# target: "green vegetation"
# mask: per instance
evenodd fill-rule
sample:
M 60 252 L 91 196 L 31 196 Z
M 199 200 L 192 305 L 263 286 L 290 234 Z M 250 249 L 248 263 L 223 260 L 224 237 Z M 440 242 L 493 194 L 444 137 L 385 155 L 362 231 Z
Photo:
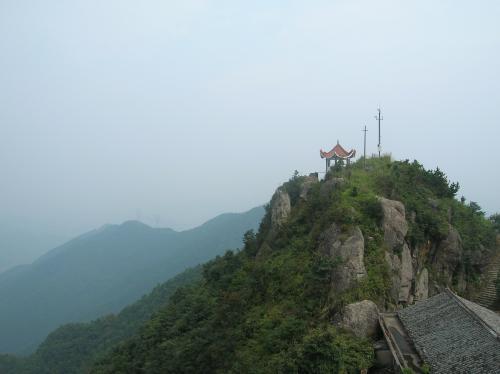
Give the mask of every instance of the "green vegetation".
M 370 343 L 337 331 L 324 319 L 319 319 L 319 313 L 327 295 L 328 286 L 318 268 L 314 266 L 311 254 L 294 249 L 274 254 L 264 261 L 258 261 L 248 255 L 246 250 L 236 254 L 230 252 L 205 266 L 204 283 L 201 287 L 190 287 L 177 292 L 168 306 L 143 327 L 140 334 L 97 365 L 93 372 L 122 373 L 142 372 L 165 373 L 225 372 L 232 373 L 299 373 L 356 372 L 361 368 L 371 366 L 372 352 Z
M 407 367 L 402 369 L 402 374 L 414 374 L 414 371 L 410 368 Z
M 496 231 L 496 232 L 500 234 L 500 215 L 499 213 L 495 213 L 497 214 L 493 214 L 490 218 L 491 223 L 492 221 L 493 226 Z
M 23 354 L 32 353 L 51 331 L 65 323 L 89 321 L 110 313 L 115 313 L 153 289 L 156 285 L 167 280 L 185 269 L 207 261 L 231 248 L 242 247 L 242 235 L 246 230 L 257 228 L 265 211 L 261 206 L 244 213 L 221 215 L 194 229 L 178 232 L 168 229 L 152 228 L 139 222 L 127 222 L 121 225 L 111 225 L 81 236 L 51 251 L 32 264 L 0 275 L 0 300 L 9 300 L 0 304 L 0 352 Z
M 471 260 L 475 257 L 481 257 L 474 254 L 493 250 L 495 246 L 494 218 L 488 220 L 477 203 L 473 202 L 466 204 L 464 199 L 458 201 L 455 197 L 459 187 L 458 183 L 450 183 L 444 173 L 440 170 L 427 170 L 416 161 L 397 161 L 393 162 L 388 158 L 383 158 L 379 160 L 369 160 L 367 173 L 361 170 L 358 162 L 351 172 L 351 179 L 366 186 L 380 196 L 403 202 L 406 208 L 409 227 L 408 239 L 412 247 L 425 247 L 429 242 L 438 243 L 447 237 L 450 224 L 457 229 L 461 237 L 464 251 L 464 267 L 468 280 L 476 280 L 480 270 L 480 264 Z
M 198 282 L 202 275 L 202 267 L 198 267 L 187 270 L 161 285 L 157 286 L 150 294 L 143 296 L 140 300 L 129 306 L 116 315 L 109 315 L 88 323 L 68 324 L 59 328 L 49 335 L 34 354 L 25 359 L 16 358 L 8 355 L 0 356 L 0 373 L 4 374 L 17 373 L 35 373 L 39 374 L 66 373 L 87 373 L 94 362 L 109 351 L 113 346 L 135 334 L 143 323 L 150 319 L 152 315 L 166 305 L 170 297 L 178 288 Z
M 422 373 L 423 374 L 429 374 L 430 372 L 430 366 L 428 364 L 424 363 L 420 369 Z
M 403 201 L 412 216 L 409 238 L 414 246 L 431 241 L 438 242 L 447 236 L 450 220 L 463 236 L 465 250 L 474 251 L 492 244 L 492 225 L 473 204 L 465 205 L 454 199 L 459 184 L 449 182 L 440 170 L 428 171 L 416 162 L 392 162 L 388 159 L 371 159 L 365 171 L 359 162 L 348 169 L 337 169 L 328 174 L 325 181 L 312 187 L 306 201 L 299 198 L 304 179 L 296 174 L 282 187 L 289 193 L 293 208 L 287 223 L 276 232 L 271 231 L 270 206 L 257 234 L 250 232 L 245 235 L 245 248 L 239 252 L 229 252 L 205 265 L 202 285 L 178 290 L 171 303 L 143 327 L 138 335 L 118 347 L 94 367 L 93 373 L 190 373 L 194 372 L 217 373 L 352 373 L 371 366 L 373 352 L 370 343 L 334 328 L 330 320 L 348 303 L 370 298 L 381 305 L 389 302 L 390 276 L 384 258 L 383 234 L 381 227 L 382 212 L 377 197 L 382 196 Z M 330 286 L 332 270 L 340 264 L 317 250 L 319 237 L 335 221 L 344 231 L 354 226 L 360 227 L 365 239 L 365 264 L 368 275 L 356 287 L 344 292 L 334 292 Z
M 11 374 L 22 373 L 21 369 L 23 364 L 23 359 L 15 357 L 10 355 L 0 354 L 0 373 L 5 374 Z
M 385 258 L 384 234 L 381 225 L 383 214 L 379 196 L 402 201 L 405 205 L 410 228 L 407 238 L 415 248 L 435 248 L 448 234 L 450 224 L 456 227 L 462 238 L 465 253 L 480 254 L 494 248 L 495 240 L 494 221 L 486 219 L 477 204 L 455 200 L 458 184 L 449 182 L 441 170 L 428 171 L 416 162 L 392 162 L 387 158 L 367 160 L 367 169 L 359 162 L 346 169 L 340 168 L 331 171 L 321 183 L 311 184 L 306 199 L 301 198 L 306 178 L 296 174 L 282 186 L 290 196 L 292 210 L 286 222 L 280 228 L 272 227 L 271 216 L 273 200 L 266 211 L 258 232 L 248 231 L 244 236 L 244 248 L 239 251 L 229 251 L 206 264 L 200 281 L 177 290 L 168 303 L 139 328 L 138 333 L 108 349 L 125 336 L 115 336 L 81 361 L 78 350 L 63 358 L 68 339 L 76 343 L 81 336 L 86 343 L 74 345 L 84 348 L 93 340 L 78 332 L 81 326 L 68 326 L 46 340 L 53 345 L 40 347 L 38 355 L 43 360 L 69 362 L 67 368 L 79 361 L 78 368 L 86 372 L 93 362 L 92 373 L 272 373 L 356 373 L 372 365 L 373 351 L 371 341 L 354 336 L 331 323 L 347 304 L 366 299 L 388 307 L 395 302 L 390 296 L 391 276 Z M 319 250 L 322 236 L 334 223 L 340 228 L 341 236 L 358 226 L 364 236 L 365 250 L 364 261 L 367 275 L 348 290 L 339 291 L 332 287 L 332 274 L 342 262 Z M 480 267 L 471 261 L 462 269 L 471 281 L 479 277 Z M 432 255 L 422 249 L 422 262 L 432 268 Z M 55 367 L 52 373 L 72 372 Z M 94 326 L 107 326 L 106 318 Z M 139 324 L 131 322 L 136 330 Z

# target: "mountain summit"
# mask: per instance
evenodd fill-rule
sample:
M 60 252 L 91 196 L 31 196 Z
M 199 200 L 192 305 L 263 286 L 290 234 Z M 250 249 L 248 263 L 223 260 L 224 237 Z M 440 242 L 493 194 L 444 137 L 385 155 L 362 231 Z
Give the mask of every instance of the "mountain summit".
M 305 177 L 296 175 L 276 191 L 257 234 L 247 233 L 243 251 L 229 252 L 205 265 L 202 282 L 195 287 L 181 289 L 171 298 L 170 303 L 153 317 L 134 338 L 119 346 L 94 366 L 93 373 L 139 372 L 156 373 L 353 373 L 371 367 L 374 362 L 373 340 L 377 335 L 379 311 L 396 310 L 451 288 L 461 295 L 474 299 L 481 290 L 486 269 L 490 259 L 498 253 L 493 222 L 487 219 L 476 204 L 457 200 L 458 184 L 449 182 L 442 170 L 424 170 L 418 162 L 369 159 L 365 169 L 360 161 L 348 168 L 334 167 L 321 182 L 315 174 Z

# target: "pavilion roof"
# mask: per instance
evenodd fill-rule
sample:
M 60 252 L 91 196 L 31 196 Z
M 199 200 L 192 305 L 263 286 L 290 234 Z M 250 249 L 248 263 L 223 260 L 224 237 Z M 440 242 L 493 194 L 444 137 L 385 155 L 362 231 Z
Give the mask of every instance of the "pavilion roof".
M 338 158 L 345 159 L 349 159 L 354 157 L 356 153 L 357 152 L 353 149 L 348 152 L 337 142 L 337 143 L 333 148 L 333 149 L 328 152 L 322 151 L 324 150 L 320 150 L 320 154 L 321 158 L 325 158 L 330 159 L 336 156 Z

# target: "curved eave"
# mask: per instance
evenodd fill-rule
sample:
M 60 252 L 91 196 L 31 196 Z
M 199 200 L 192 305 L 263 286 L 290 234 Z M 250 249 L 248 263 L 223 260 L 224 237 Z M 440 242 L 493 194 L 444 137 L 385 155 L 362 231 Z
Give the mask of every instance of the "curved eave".
M 356 152 L 353 148 L 351 151 L 345 153 L 341 153 L 334 149 L 329 152 L 325 152 L 321 150 L 320 151 L 320 157 L 322 158 L 331 159 L 335 157 L 341 159 L 350 159 L 356 156 Z

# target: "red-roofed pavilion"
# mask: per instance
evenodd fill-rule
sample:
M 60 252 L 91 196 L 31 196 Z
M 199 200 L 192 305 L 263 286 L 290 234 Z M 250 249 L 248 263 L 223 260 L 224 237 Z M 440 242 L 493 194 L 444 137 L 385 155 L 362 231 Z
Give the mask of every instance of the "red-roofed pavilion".
M 338 162 L 345 160 L 347 164 L 350 164 L 350 160 L 356 155 L 356 150 L 352 149 L 348 152 L 340 145 L 338 141 L 332 150 L 326 152 L 320 149 L 320 156 L 326 160 L 326 173 L 330 168 L 331 160 L 333 159 L 336 166 Z

